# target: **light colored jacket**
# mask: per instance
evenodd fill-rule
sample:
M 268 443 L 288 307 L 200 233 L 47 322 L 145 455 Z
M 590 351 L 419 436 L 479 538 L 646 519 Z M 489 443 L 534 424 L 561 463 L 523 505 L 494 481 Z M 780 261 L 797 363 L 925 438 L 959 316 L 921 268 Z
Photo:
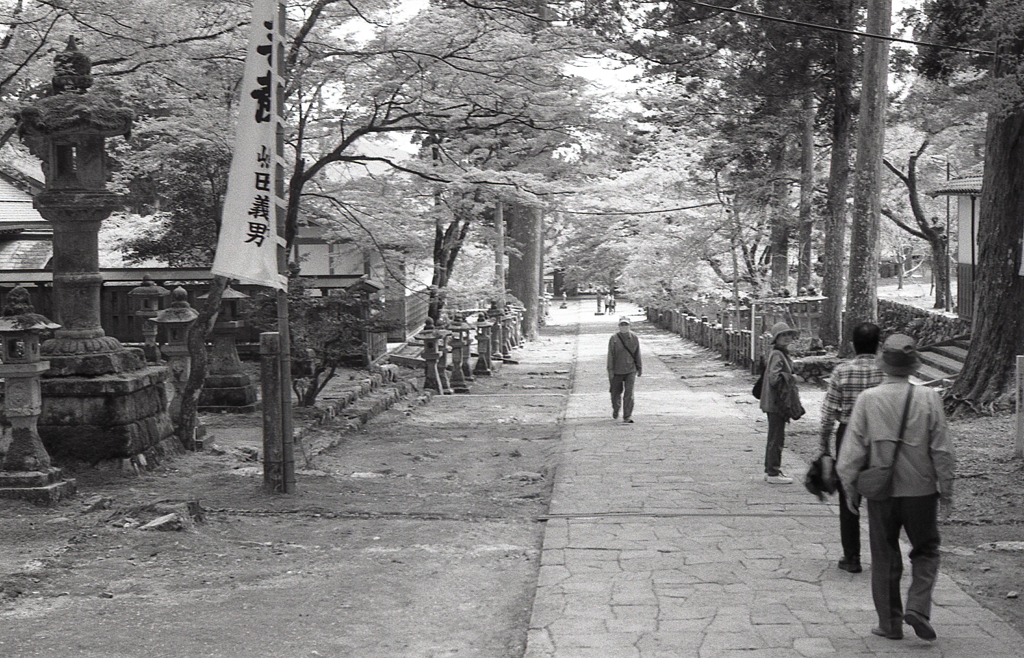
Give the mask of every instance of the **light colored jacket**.
M 941 399 L 935 389 L 916 385 L 907 417 L 903 440 L 893 474 L 892 497 L 924 496 L 939 493 L 945 499 L 951 499 L 955 467 L 955 458 L 952 444 L 948 435 L 946 421 Z M 855 491 L 860 471 L 870 465 L 891 464 L 909 385 L 907 378 L 885 375 L 882 384 L 860 393 L 854 406 L 836 465 L 836 470 L 846 491 Z

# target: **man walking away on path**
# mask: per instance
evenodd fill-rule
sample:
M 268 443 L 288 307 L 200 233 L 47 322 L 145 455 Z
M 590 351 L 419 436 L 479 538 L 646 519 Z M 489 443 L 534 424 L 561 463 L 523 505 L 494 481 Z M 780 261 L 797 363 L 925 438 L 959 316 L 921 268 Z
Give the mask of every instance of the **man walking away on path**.
M 852 340 L 856 356 L 851 360 L 840 364 L 833 370 L 821 409 L 821 449 L 823 454 L 838 456 L 840 451 L 854 403 L 860 393 L 881 383 L 884 373 L 874 364 L 880 339 L 880 328 L 872 323 L 864 322 L 853 329 Z M 839 509 L 841 542 L 844 556 L 839 562 L 838 568 L 853 573 L 860 573 L 862 569 L 860 558 L 861 551 L 859 515 L 854 511 L 857 507 L 848 505 L 849 498 L 843 488 L 839 487 Z M 835 453 L 830 451 L 830 441 L 833 425 L 837 419 L 839 424 L 835 436 Z
M 930 622 L 932 595 L 939 569 L 938 506 L 945 519 L 951 509 L 955 459 L 940 396 L 934 389 L 912 385 L 907 378 L 916 371 L 920 361 L 912 338 L 897 333 L 885 340 L 877 362 L 885 375 L 881 384 L 860 394 L 854 406 L 837 464 L 837 472 L 852 500 L 863 467 L 892 464 L 892 478 L 887 499 L 867 501 L 871 560 L 871 589 L 880 624 L 871 633 L 894 640 L 903 638 L 903 621 L 911 625 L 920 639 L 933 640 L 937 636 Z M 912 578 L 904 614 L 900 589 L 903 568 L 899 540 L 901 529 L 905 530 L 911 545 Z
M 787 386 L 795 386 L 792 363 L 788 354 L 788 346 L 799 332 L 790 328 L 785 322 L 779 322 L 772 326 L 772 349 L 765 366 L 762 394 L 760 400 L 760 407 L 768 416 L 768 432 L 765 457 L 765 481 L 771 484 L 791 484 L 794 480 L 781 472 L 781 459 L 785 438 L 785 427 L 789 418 L 785 412 L 785 395 Z
M 624 423 L 633 423 L 632 416 L 634 404 L 634 388 L 635 378 L 642 376 L 642 364 L 639 340 L 636 334 L 630 331 L 630 321 L 625 315 L 619 318 L 618 331 L 610 337 L 607 354 L 607 369 L 609 378 L 613 418 L 617 419 L 621 407 Z

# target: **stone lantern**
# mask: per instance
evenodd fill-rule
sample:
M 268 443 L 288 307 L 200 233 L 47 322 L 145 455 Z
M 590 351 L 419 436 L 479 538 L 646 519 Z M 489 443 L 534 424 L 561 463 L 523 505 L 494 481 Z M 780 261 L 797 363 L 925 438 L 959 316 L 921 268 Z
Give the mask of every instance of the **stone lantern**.
M 452 333 L 451 343 L 452 349 L 452 361 L 450 381 L 451 390 L 455 393 L 470 393 L 463 370 L 463 352 L 468 353 L 470 345 L 470 327 L 462 314 L 456 314 L 453 321 L 447 327 Z
M 5 379 L 5 411 L 12 428 L 12 439 L 0 468 L 0 498 L 17 498 L 50 505 L 75 492 L 75 480 L 63 480 L 63 470 L 53 466 L 37 429 L 37 423 L 42 407 L 40 376 L 51 364 L 40 359 L 40 334 L 60 327 L 43 316 L 35 313 L 26 290 L 19 285 L 8 294 L 7 303 L 0 318 L 0 376 Z
M 493 323 L 490 334 L 490 350 L 492 363 L 496 360 L 500 361 L 502 357 L 505 329 L 503 319 L 505 313 L 502 309 L 498 307 L 497 301 L 492 301 L 490 306 L 486 312 L 487 318 Z
M 162 348 L 163 355 L 167 358 L 167 366 L 171 374 L 174 396 L 170 404 L 170 415 L 176 419 L 180 413 L 181 395 L 189 376 L 191 361 L 188 348 L 188 329 L 198 317 L 199 313 L 188 304 L 186 290 L 179 286 L 172 291 L 172 301 L 169 307 L 159 312 L 152 321 L 166 329 L 166 342 Z M 182 441 L 188 449 L 193 446 L 194 440 L 182 437 Z
M 428 317 L 425 323 L 423 331 L 415 335 L 414 339 L 423 343 L 424 347 L 422 357 L 425 361 L 425 373 L 424 388 L 433 390 L 440 394 L 445 394 L 451 391 L 446 391 L 440 375 L 438 366 L 441 354 L 441 350 L 445 349 L 444 342 L 450 332 L 443 330 L 435 329 L 433 319 Z
M 488 319 L 484 313 L 480 313 L 475 325 L 476 329 L 478 358 L 477 362 L 474 368 L 474 374 L 481 376 L 488 376 L 492 374 L 492 367 L 491 356 L 492 352 L 491 343 L 491 333 L 494 323 Z
M 52 456 L 93 462 L 180 450 L 168 415 L 165 385 L 168 375 L 166 368 L 146 365 L 142 349 L 124 347 L 116 338 L 106 335 L 101 325 L 100 290 L 103 280 L 99 272 L 98 232 L 102 221 L 123 204 L 122 198 L 105 188 L 111 174 L 105 147 L 106 138 L 129 135 L 134 115 L 112 92 L 92 90 L 91 62 L 71 37 L 66 50 L 55 55 L 51 94 L 16 112 L 17 134 L 41 162 L 45 180 L 44 190 L 34 198 L 34 206 L 52 226 L 53 314 L 62 327 L 39 348 L 51 365 L 41 381 L 43 404 L 37 428 Z
M 248 374 L 244 371 L 237 350 L 237 339 L 246 322 L 241 319 L 239 304 L 250 296 L 227 286 L 223 292 L 220 310 L 212 331 L 213 341 L 209 369 L 197 406 L 203 411 L 249 412 L 255 410 L 257 399 L 256 388 Z M 207 294 L 198 299 L 208 298 Z
M 151 321 L 160 312 L 164 299 L 170 295 L 170 291 L 156 284 L 150 275 L 145 274 L 141 285 L 128 292 L 130 308 L 139 319 L 141 325 L 140 329 L 144 339 L 144 345 L 143 349 L 147 363 L 160 364 L 160 354 L 157 342 L 158 326 Z

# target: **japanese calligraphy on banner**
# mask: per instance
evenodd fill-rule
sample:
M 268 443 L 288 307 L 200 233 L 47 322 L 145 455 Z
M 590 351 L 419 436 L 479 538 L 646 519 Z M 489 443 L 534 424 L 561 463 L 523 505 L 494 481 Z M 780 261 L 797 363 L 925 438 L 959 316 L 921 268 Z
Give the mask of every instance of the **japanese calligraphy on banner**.
M 274 24 L 278 17 L 278 0 L 254 0 L 249 44 L 246 59 L 234 148 L 216 253 L 211 272 L 246 283 L 282 289 L 286 288 L 286 278 L 278 271 L 278 246 L 283 243 L 278 236 L 276 224 L 276 160 L 277 102 L 276 41 L 281 33 Z

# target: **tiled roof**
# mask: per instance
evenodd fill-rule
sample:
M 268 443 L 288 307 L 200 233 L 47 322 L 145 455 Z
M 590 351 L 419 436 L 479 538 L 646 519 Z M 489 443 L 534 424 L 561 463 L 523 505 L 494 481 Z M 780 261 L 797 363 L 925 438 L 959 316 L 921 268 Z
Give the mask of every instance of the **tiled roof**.
M 32 204 L 32 197 L 0 176 L 0 230 L 26 228 L 40 228 L 49 227 L 49 223 L 45 221 Z
M 971 195 L 975 196 L 980 195 L 981 191 L 983 176 L 969 176 L 951 179 L 928 193 L 930 196 L 949 195 Z
M 0 270 L 40 269 L 44 269 L 52 256 L 52 248 L 51 241 L 47 239 L 17 239 L 0 243 Z

